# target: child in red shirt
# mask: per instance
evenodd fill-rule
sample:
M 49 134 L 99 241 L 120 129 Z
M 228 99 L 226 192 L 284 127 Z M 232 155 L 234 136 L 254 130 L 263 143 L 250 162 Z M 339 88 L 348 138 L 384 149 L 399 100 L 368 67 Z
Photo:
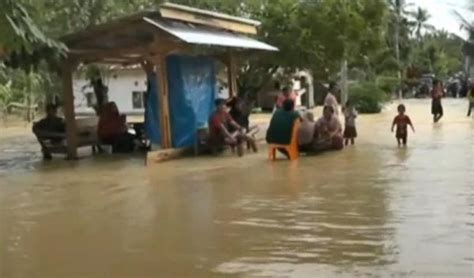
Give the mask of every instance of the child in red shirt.
M 394 131 L 395 125 L 396 127 L 396 137 L 399 147 L 402 143 L 404 147 L 405 146 L 407 145 L 408 125 L 410 126 L 413 132 L 415 132 L 414 126 L 413 125 L 409 117 L 405 114 L 406 110 L 405 106 L 402 104 L 400 104 L 397 109 L 399 114 L 394 118 L 392 126 L 392 132 Z

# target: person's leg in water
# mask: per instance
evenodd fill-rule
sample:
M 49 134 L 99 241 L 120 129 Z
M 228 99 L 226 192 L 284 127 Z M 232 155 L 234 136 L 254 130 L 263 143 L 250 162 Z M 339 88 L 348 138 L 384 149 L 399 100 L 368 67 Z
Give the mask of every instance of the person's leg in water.
M 396 139 L 397 139 L 398 146 L 401 147 L 402 139 L 401 137 L 397 137 Z
M 234 140 L 229 139 L 229 145 L 231 145 L 231 147 L 235 147 L 237 149 L 237 153 L 239 157 L 242 157 L 244 154 L 244 144 L 247 140 L 246 141 L 246 136 L 239 131 L 234 131 L 236 132 L 232 133 L 232 139 Z
M 247 149 L 251 149 L 255 152 L 258 152 L 255 135 L 259 132 L 259 127 L 256 125 L 253 126 L 250 126 L 246 132 Z
M 467 117 L 470 117 L 473 109 L 474 109 L 474 102 L 470 102 L 469 105 L 468 110 Z
M 439 122 L 440 120 L 443 116 L 444 115 L 443 110 L 442 104 L 439 104 L 437 114 L 436 112 L 435 119 L 435 123 Z
M 40 143 L 42 150 L 43 159 L 46 160 L 52 160 L 52 155 L 49 151 L 46 146 L 45 147 L 41 141 Z
M 253 152 L 257 153 L 258 151 L 258 149 L 255 138 L 253 136 L 249 136 L 248 134 L 246 135 L 245 136 L 245 141 L 247 142 L 248 148 L 249 146 L 251 150 L 252 149 Z
M 407 145 L 407 137 L 405 134 L 405 136 L 401 138 L 403 146 L 406 147 Z
M 345 138 L 344 141 L 345 146 L 348 146 L 349 144 L 350 139 L 349 138 Z
M 350 141 L 351 141 L 351 145 L 354 145 L 355 143 L 355 138 L 351 138 Z

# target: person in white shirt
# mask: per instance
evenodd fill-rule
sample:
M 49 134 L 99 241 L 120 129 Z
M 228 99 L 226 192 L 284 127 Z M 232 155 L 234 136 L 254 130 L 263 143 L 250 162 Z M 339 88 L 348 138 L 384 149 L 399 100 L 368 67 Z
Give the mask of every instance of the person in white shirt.
M 299 128 L 298 135 L 298 139 L 299 147 L 300 151 L 304 152 L 306 151 L 310 151 L 312 148 L 314 138 L 315 128 L 316 123 L 315 122 L 313 113 L 309 112 L 307 112 L 303 115 L 301 124 Z
M 329 106 L 333 107 L 334 113 L 334 114 L 337 118 L 339 115 L 339 105 L 337 99 L 335 95 L 339 90 L 338 86 L 334 83 L 330 83 L 328 92 L 324 101 L 324 106 Z
M 350 142 L 352 146 L 353 145 L 355 144 L 355 139 L 357 136 L 356 123 L 356 119 L 358 115 L 357 111 L 351 101 L 349 99 L 343 109 L 343 111 L 345 119 L 345 126 L 343 135 L 344 137 L 346 147 L 349 143 Z

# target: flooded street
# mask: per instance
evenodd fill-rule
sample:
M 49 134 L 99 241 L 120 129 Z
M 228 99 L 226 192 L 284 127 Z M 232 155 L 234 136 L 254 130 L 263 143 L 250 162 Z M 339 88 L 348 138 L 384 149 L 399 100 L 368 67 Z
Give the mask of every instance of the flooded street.
M 429 100 L 411 100 L 406 102 L 408 113 L 418 133 L 409 135 L 408 149 L 398 148 L 394 136 L 390 131 L 391 122 L 396 113 L 394 104 L 381 114 L 361 116 L 358 120 L 359 137 L 355 145 L 343 151 L 302 158 L 296 162 L 281 161 L 269 163 L 264 147 L 258 155 L 250 154 L 241 159 L 228 154 L 221 157 L 186 158 L 144 168 L 142 157 L 127 158 L 102 156 L 73 162 L 57 159 L 47 163 L 42 162 L 37 145 L 31 137 L 15 135 L 0 138 L 0 277 L 430 277 L 474 277 L 474 119 L 466 117 L 467 104 L 465 100 L 445 100 L 445 117 L 435 126 L 431 121 Z

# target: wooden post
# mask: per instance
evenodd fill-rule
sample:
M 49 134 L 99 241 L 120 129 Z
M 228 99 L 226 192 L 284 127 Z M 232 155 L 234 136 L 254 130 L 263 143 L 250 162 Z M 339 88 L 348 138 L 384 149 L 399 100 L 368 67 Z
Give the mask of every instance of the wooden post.
M 235 57 L 230 53 L 229 52 L 227 59 L 227 70 L 228 76 L 229 96 L 231 98 L 237 96 L 238 92 L 237 83 L 237 75 L 235 61 Z
M 67 151 L 68 159 L 77 159 L 78 157 L 77 153 L 78 139 L 77 129 L 75 117 L 74 101 L 73 86 L 73 66 L 69 61 L 65 61 L 63 65 L 62 75 L 63 97 L 63 105 L 64 113 L 66 124 L 66 129 Z
M 158 105 L 159 109 L 160 117 L 161 134 L 162 140 L 161 147 L 164 149 L 172 148 L 171 131 L 170 118 L 169 105 L 168 78 L 167 74 L 166 57 L 165 55 L 156 56 L 155 63 L 157 65 L 156 70 L 157 80 L 159 92 L 159 101 Z

